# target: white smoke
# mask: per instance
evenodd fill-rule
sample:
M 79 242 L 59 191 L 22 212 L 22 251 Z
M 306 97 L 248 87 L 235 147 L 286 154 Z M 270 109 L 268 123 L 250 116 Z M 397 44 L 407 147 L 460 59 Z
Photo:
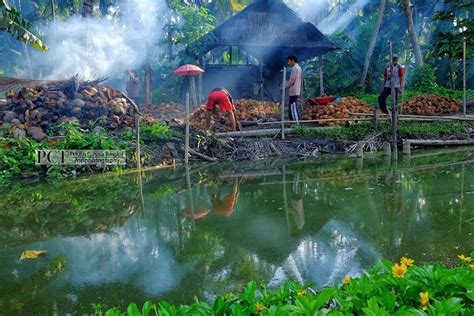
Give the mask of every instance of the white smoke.
M 46 39 L 49 49 L 48 53 L 37 53 L 33 56 L 35 61 L 47 70 L 43 77 L 54 79 L 69 78 L 77 73 L 81 78 L 88 79 L 104 76 L 114 77 L 123 72 L 128 68 L 133 69 L 144 64 L 148 55 L 156 55 L 159 51 L 159 44 L 162 40 L 163 28 L 168 10 L 165 0 L 154 1 L 150 0 L 123 0 L 113 9 L 110 15 L 102 18 L 83 18 L 79 16 L 70 17 L 63 21 L 58 21 L 55 28 L 52 24 L 46 32 Z
M 322 33 L 329 35 L 342 30 L 346 28 L 354 18 L 356 18 L 369 2 L 371 0 L 357 0 L 346 9 L 342 10 L 337 9 L 336 2 L 331 0 L 284 0 L 287 5 L 297 13 L 302 19 L 315 24 Z
M 368 4 L 369 0 L 358 0 L 346 10 L 342 12 L 333 12 L 326 17 L 317 25 L 318 29 L 325 34 L 332 34 L 336 32 L 340 31 L 346 28 L 354 18 L 356 18 L 364 7 Z

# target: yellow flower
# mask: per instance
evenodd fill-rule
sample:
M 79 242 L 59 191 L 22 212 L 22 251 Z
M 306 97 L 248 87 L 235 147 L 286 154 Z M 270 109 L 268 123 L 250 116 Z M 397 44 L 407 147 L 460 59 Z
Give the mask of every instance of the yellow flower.
M 406 265 L 408 268 L 408 266 L 412 266 L 414 265 L 414 261 L 415 260 L 404 257 L 402 257 L 400 261 L 400 263 Z
M 474 270 L 474 263 L 472 264 L 470 264 L 470 268 L 473 268 Z
M 256 306 L 256 311 L 257 313 L 261 313 L 263 310 L 263 305 L 261 303 L 257 303 Z
M 461 254 L 462 255 L 458 255 L 458 257 L 461 261 L 469 263 L 472 260 L 471 257 L 467 257 Z
M 231 297 L 235 296 L 234 293 L 230 292 L 226 294 L 225 293 L 224 298 L 226 298 L 227 299 Z
M 407 270 L 407 266 L 405 264 L 397 265 L 399 264 L 394 264 L 392 267 L 392 275 L 397 278 L 403 278 Z
M 302 289 L 301 289 L 297 291 L 297 295 L 300 296 L 305 295 L 306 294 L 306 290 Z
M 349 284 L 351 280 L 349 276 L 345 276 L 342 280 L 342 283 L 345 284 Z
M 423 311 L 424 309 L 424 312 L 427 308 L 427 305 L 429 301 L 429 297 L 428 292 L 420 292 L 420 299 Z

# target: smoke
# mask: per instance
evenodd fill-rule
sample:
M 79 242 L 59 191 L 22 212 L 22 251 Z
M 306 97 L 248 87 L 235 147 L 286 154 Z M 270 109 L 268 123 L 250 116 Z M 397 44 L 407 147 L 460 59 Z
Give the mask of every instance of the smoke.
M 149 0 L 123 0 L 109 10 L 109 14 L 102 18 L 83 18 L 79 16 L 70 17 L 63 21 L 58 21 L 55 28 L 51 23 L 46 32 L 46 41 L 50 51 L 46 53 L 35 53 L 34 60 L 35 65 L 39 65 L 41 69 L 47 69 L 43 77 L 51 79 L 59 79 L 71 77 L 77 73 L 82 79 L 89 79 L 104 76 L 113 77 L 119 76 L 128 68 L 133 69 L 143 65 L 148 57 L 152 57 L 160 52 L 158 44 L 162 41 L 163 28 L 168 9 L 164 0 L 157 1 Z
M 319 20 L 323 18 L 327 15 L 327 11 L 330 5 L 329 0 L 285 0 L 285 3 L 303 19 L 303 20 L 317 24 Z
M 347 9 L 341 12 L 334 12 L 334 11 L 321 21 L 317 26 L 320 31 L 326 34 L 332 34 L 336 32 L 340 31 L 344 29 L 351 23 L 353 19 L 357 17 L 363 8 L 368 4 L 369 0 L 358 0 Z
M 340 11 L 335 2 L 330 0 L 285 0 L 286 3 L 303 19 L 316 25 L 319 30 L 323 33 L 329 35 L 344 29 L 359 15 L 362 9 L 368 4 L 370 0 L 357 0 L 348 7 Z

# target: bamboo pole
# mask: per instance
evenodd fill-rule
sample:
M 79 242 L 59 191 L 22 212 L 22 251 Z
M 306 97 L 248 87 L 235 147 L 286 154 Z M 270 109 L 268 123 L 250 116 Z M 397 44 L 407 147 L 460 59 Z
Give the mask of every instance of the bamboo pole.
M 185 118 L 186 122 L 185 133 L 185 162 L 186 166 L 188 164 L 189 156 L 189 143 L 190 131 L 189 104 L 190 101 L 189 96 L 189 92 L 186 93 L 185 101 L 186 111 Z
M 281 139 L 285 139 L 285 129 L 283 121 L 284 121 L 284 115 L 285 103 L 286 95 L 285 97 L 286 87 L 286 67 L 283 67 L 283 74 L 282 78 L 283 78 L 282 83 L 282 87 L 281 106 Z
M 403 109 L 405 93 L 405 89 L 406 79 L 409 61 L 409 52 L 410 42 L 408 39 L 407 45 L 405 59 L 405 71 L 403 77 L 403 82 L 402 86 L 403 86 L 401 102 L 400 107 L 400 114 L 404 113 L 403 112 Z
M 325 91 L 324 90 L 324 85 L 323 72 L 323 68 L 322 59 L 323 61 L 322 55 L 320 58 L 319 56 L 320 65 L 319 69 L 320 85 L 320 95 L 323 96 Z
M 140 116 L 141 115 L 135 114 L 135 118 L 136 136 L 136 155 L 137 165 L 137 169 L 141 170 L 141 159 L 140 136 Z
M 394 85 L 395 67 L 394 69 L 393 60 L 392 41 L 389 41 L 390 64 L 390 68 L 391 74 L 390 83 L 392 102 L 392 112 L 391 110 L 392 116 L 392 159 L 398 159 L 397 136 L 397 108 L 396 91 Z
M 464 38 L 463 41 L 463 114 L 465 117 L 467 109 L 466 90 L 466 38 Z

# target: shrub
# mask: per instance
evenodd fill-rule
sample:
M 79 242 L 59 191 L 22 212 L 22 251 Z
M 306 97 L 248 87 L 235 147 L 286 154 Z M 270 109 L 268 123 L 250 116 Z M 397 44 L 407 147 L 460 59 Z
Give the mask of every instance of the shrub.
M 418 91 L 424 93 L 429 93 L 433 88 L 437 86 L 436 81 L 435 83 L 436 78 L 435 73 L 433 69 L 430 65 L 425 63 L 422 67 L 415 68 L 413 72 L 412 79 L 410 84 L 412 90 Z
M 241 294 L 235 295 L 231 293 L 218 297 L 212 305 L 198 300 L 192 305 L 175 306 L 163 300 L 156 303 L 147 300 L 140 311 L 132 302 L 123 315 L 119 308 L 113 308 L 104 313 L 108 316 L 127 315 L 131 316 L 152 315 L 305 315 L 424 315 L 474 315 L 474 286 L 472 252 L 470 257 L 460 255 L 461 265 L 453 268 L 445 268 L 438 264 L 415 266 L 413 260 L 403 257 L 399 263 L 392 264 L 389 260 L 382 260 L 373 268 L 354 278 L 347 276 L 341 280 L 342 285 L 337 284 L 325 287 L 317 292 L 311 289 L 309 284 L 302 285 L 292 282 L 285 283 L 278 290 L 270 291 L 262 284 L 259 288 L 255 282 L 248 283 Z M 94 304 L 95 315 L 103 315 L 104 304 Z

